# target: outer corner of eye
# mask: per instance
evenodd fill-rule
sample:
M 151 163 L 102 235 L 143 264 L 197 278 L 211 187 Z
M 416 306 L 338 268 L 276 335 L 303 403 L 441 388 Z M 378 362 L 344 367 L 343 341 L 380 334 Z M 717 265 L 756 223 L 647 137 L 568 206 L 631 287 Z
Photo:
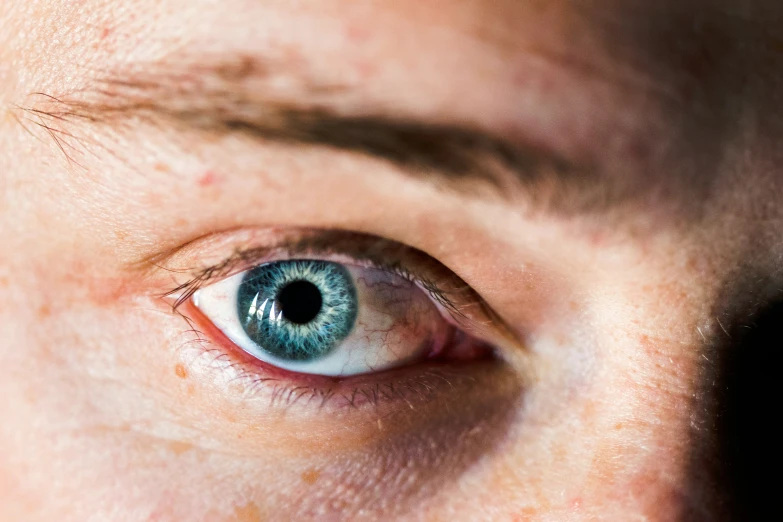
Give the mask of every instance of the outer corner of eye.
M 413 282 L 389 271 L 314 259 L 295 259 L 266 263 L 203 288 L 194 294 L 193 303 L 209 321 L 239 348 L 265 363 L 295 373 L 336 377 L 342 377 L 382 371 L 412 363 L 441 352 L 452 337 L 454 327 L 445 319 L 431 297 Z

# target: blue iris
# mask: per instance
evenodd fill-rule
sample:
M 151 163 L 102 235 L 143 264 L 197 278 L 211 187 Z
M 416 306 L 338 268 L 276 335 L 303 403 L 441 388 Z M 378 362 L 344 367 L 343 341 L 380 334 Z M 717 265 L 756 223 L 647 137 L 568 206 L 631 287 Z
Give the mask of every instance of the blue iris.
M 340 264 L 316 260 L 294 260 L 275 262 L 261 265 L 247 272 L 239 287 L 237 299 L 238 313 L 243 328 L 253 342 L 273 356 L 290 361 L 311 361 L 326 355 L 351 333 L 357 314 L 357 301 L 356 290 L 350 273 Z

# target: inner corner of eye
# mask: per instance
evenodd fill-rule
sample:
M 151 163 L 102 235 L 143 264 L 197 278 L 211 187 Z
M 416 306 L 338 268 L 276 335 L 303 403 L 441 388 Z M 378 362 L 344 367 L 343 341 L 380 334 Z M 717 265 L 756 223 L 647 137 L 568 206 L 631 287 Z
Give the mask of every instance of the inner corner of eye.
M 266 263 L 198 290 L 193 296 L 193 303 L 210 322 L 236 346 L 266 364 L 295 373 L 339 377 L 375 373 L 433 358 L 446 359 L 452 356 L 459 360 L 476 356 L 482 343 L 461 332 L 444 317 L 435 301 L 416 284 L 390 271 L 315 259 L 292 259 Z

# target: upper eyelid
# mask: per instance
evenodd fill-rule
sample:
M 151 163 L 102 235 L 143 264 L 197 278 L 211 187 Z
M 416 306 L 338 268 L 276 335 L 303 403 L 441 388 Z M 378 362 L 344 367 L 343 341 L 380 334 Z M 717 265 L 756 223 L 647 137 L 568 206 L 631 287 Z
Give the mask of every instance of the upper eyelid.
M 281 253 L 280 249 L 267 249 L 261 248 L 235 252 L 233 256 L 221 264 L 203 269 L 190 279 L 165 294 L 166 297 L 176 297 L 173 306 L 175 310 L 182 304 L 193 296 L 199 289 L 219 281 L 247 271 L 265 262 L 271 262 L 298 257 L 330 258 L 328 253 L 309 252 L 305 253 L 288 250 L 284 256 L 274 256 L 271 252 Z M 462 294 L 467 292 L 446 291 L 434 281 L 427 278 L 422 274 L 417 274 L 414 269 L 409 270 L 399 266 L 391 266 L 387 264 L 372 262 L 366 259 L 353 259 L 359 263 L 366 264 L 372 268 L 389 271 L 417 283 L 436 301 L 454 315 L 464 316 L 455 298 L 458 293 Z M 469 286 L 465 284 L 464 288 L 468 290 Z M 471 304 L 479 299 L 477 297 Z
M 374 268 L 390 271 L 417 283 L 434 299 L 453 315 L 462 316 L 461 307 L 483 302 L 471 287 L 450 270 L 426 254 L 415 249 L 387 239 L 374 237 L 363 234 L 340 231 L 312 231 L 296 237 L 294 231 L 288 239 L 274 241 L 270 246 L 253 246 L 234 249 L 233 253 L 220 261 L 202 268 L 178 268 L 171 266 L 171 261 L 177 257 L 177 252 L 171 252 L 169 259 L 158 259 L 153 263 L 156 268 L 177 275 L 188 275 L 189 279 L 164 292 L 161 296 L 174 299 L 173 306 L 175 310 L 203 286 L 234 275 L 266 261 L 278 260 L 282 257 L 308 256 L 319 257 L 334 255 L 344 256 Z M 187 243 L 183 248 L 195 255 L 200 249 L 200 241 Z M 441 274 L 447 271 L 453 284 L 448 289 L 440 284 Z

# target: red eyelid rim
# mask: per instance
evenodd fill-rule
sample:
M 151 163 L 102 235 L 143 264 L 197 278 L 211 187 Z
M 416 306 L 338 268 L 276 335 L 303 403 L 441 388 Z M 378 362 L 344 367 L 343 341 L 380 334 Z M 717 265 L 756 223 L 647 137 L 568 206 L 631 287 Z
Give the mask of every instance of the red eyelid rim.
M 192 297 L 182 304 L 178 313 L 185 317 L 197 333 L 207 338 L 206 342 L 217 344 L 232 358 L 242 364 L 252 367 L 254 372 L 258 373 L 262 372 L 268 378 L 321 385 L 339 383 L 351 377 L 336 377 L 311 374 L 305 374 L 286 370 L 265 362 L 248 353 L 232 341 L 196 306 Z

